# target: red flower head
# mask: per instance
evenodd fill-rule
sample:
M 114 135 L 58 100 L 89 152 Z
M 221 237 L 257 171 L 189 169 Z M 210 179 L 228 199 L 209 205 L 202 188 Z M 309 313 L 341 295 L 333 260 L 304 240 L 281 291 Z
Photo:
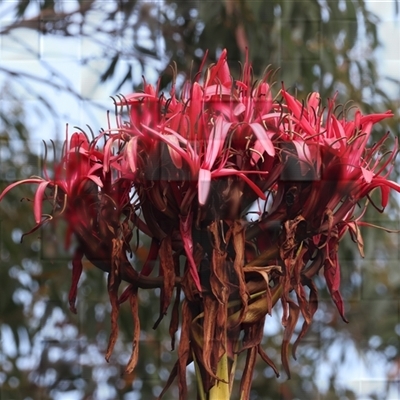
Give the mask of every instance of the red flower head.
M 35 177 L 14 183 L 3 191 L 0 200 L 14 187 L 22 183 L 38 183 L 34 204 L 34 213 L 37 226 L 42 225 L 42 201 L 48 199 L 54 207 L 52 217 L 63 216 L 69 224 L 69 231 L 78 237 L 78 246 L 73 263 L 73 283 L 70 294 L 70 306 L 74 309 L 77 283 L 82 269 L 81 259 L 84 255 L 98 267 L 109 273 L 108 289 L 112 306 L 112 330 L 106 357 L 110 356 L 118 334 L 117 319 L 120 303 L 129 298 L 135 321 L 133 349 L 126 371 L 131 372 L 137 363 L 139 332 L 137 289 L 161 288 L 159 322 L 167 312 L 175 290 L 170 329 L 173 347 L 179 324 L 179 301 L 182 291 L 185 297 L 181 310 L 181 335 L 178 352 L 179 358 L 171 376 L 178 376 L 181 399 L 187 399 L 186 366 L 194 360 L 205 392 L 229 391 L 232 374 L 228 374 L 228 367 L 239 352 L 247 352 L 246 366 L 241 383 L 242 399 L 249 398 L 252 371 L 257 353 L 277 372 L 277 368 L 261 348 L 264 321 L 278 300 L 282 302 L 284 334 L 281 360 L 289 375 L 288 354 L 289 344 L 299 317 L 304 318 L 303 327 L 294 345 L 293 352 L 309 327 L 317 307 L 317 290 L 312 278 L 322 269 L 333 300 L 344 320 L 344 307 L 340 292 L 340 270 L 338 254 L 341 239 L 348 231 L 362 250 L 359 228 L 372 191 L 378 187 L 381 192 L 381 211 L 387 206 L 390 188 L 400 192 L 400 185 L 388 179 L 397 151 L 397 141 L 392 151 L 379 155 L 388 134 L 374 144 L 370 141 L 373 125 L 393 115 L 389 113 L 364 115 L 358 110 L 352 118 L 335 116 L 335 98 L 324 109 L 319 93 L 312 93 L 303 104 L 282 88 L 274 100 L 266 78 L 253 82 L 251 64 L 246 62 L 240 80 L 232 80 L 227 61 L 227 52 L 223 51 L 217 63 L 208 68 L 203 78 L 199 72 L 194 81 L 185 84 L 179 97 L 173 85 L 169 98 L 158 94 L 158 89 L 145 82 L 143 92 L 121 97 L 116 104 L 119 109 L 116 128 L 109 127 L 90 143 L 84 134 L 76 133 L 66 142 L 61 161 L 55 164 L 53 175 L 44 170 L 44 178 Z M 152 239 L 147 259 L 141 271 L 137 271 L 127 258 L 133 231 L 136 227 Z M 258 217 L 250 222 L 247 216 L 248 210 L 255 204 L 259 206 Z M 117 292 L 122 279 L 130 284 L 119 299 Z M 357 205 L 365 201 L 365 208 L 356 216 Z M 158 274 L 152 270 L 158 264 Z

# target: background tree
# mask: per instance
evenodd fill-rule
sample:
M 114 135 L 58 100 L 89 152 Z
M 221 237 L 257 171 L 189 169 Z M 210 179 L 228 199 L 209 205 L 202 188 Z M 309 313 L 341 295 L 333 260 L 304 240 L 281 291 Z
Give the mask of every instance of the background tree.
M 166 2 L 122 1 L 29 1 L 8 2 L 1 30 L 2 37 L 24 48 L 24 32 L 40 33 L 44 37 L 55 37 L 61 42 L 75 36 L 83 45 L 82 57 L 78 62 L 85 74 L 115 93 L 129 93 L 141 84 L 141 75 L 162 76 L 159 89 L 167 90 L 175 78 L 180 85 L 186 78 L 195 76 L 208 48 L 207 62 L 215 61 L 222 49 L 227 47 L 232 71 L 238 76 L 247 48 L 257 77 L 269 63 L 277 93 L 281 82 L 304 98 L 312 90 L 320 91 L 323 100 L 331 97 L 336 90 L 342 103 L 350 99 L 367 111 L 391 109 L 397 112 L 395 105 L 379 86 L 374 50 L 378 47 L 377 30 L 378 21 L 363 1 L 320 2 L 311 1 L 233 1 L 229 0 Z M 3 283 L 0 306 L 2 344 L 0 376 L 2 398 L 56 398 L 62 393 L 74 390 L 76 398 L 133 398 L 133 392 L 145 399 L 157 394 L 167 377 L 176 355 L 169 352 L 165 323 L 155 331 L 151 329 L 158 312 L 153 292 L 141 297 L 143 345 L 135 384 L 132 376 L 119 376 L 129 354 L 131 325 L 128 308 L 122 310 L 121 327 L 125 333 L 109 366 L 103 359 L 109 330 L 107 297 L 104 277 L 88 263 L 81 283 L 78 314 L 74 316 L 66 309 L 70 275 L 69 252 L 55 238 L 55 232 L 47 228 L 25 237 L 23 246 L 18 243 L 22 232 L 27 232 L 32 225 L 29 204 L 17 216 L 15 204 L 22 198 L 31 198 L 33 194 L 15 191 L 1 205 L 2 246 L 0 275 Z M 341 322 L 327 295 L 321 302 L 316 322 L 299 348 L 299 361 L 292 364 L 294 378 L 290 381 L 272 378 L 271 371 L 261 365 L 254 377 L 254 398 L 263 398 L 263 388 L 268 385 L 275 398 L 316 398 L 320 391 L 327 398 L 357 398 L 352 383 L 341 377 L 340 366 L 355 348 L 362 356 L 358 361 L 386 366 L 387 384 L 364 389 L 371 399 L 381 397 L 383 389 L 398 391 L 390 382 L 390 377 L 398 377 L 398 343 L 400 331 L 397 311 L 399 286 L 397 236 L 371 230 L 365 232 L 365 259 L 361 259 L 350 246 L 342 253 L 343 291 L 347 301 L 349 326 Z M 23 100 L 27 81 L 42 101 L 47 119 L 52 116 L 52 105 L 45 94 L 49 84 L 56 84 L 58 91 L 68 91 L 80 101 L 86 97 L 72 88 L 67 77 L 57 76 L 51 64 L 43 62 L 43 76 L 15 70 L 9 63 L 1 62 L 0 71 L 12 84 L 2 89 L 2 98 L 10 100 L 11 106 L 2 106 L 1 163 L 2 179 L 7 182 L 35 173 L 40 164 L 38 156 L 29 145 L 30 131 Z M 265 346 L 273 353 L 280 343 L 279 313 L 267 322 Z M 371 215 L 371 222 L 389 221 L 394 229 L 398 228 L 398 212 L 394 207 L 388 215 Z M 147 243 L 140 243 L 136 255 L 138 264 L 144 261 Z M 187 74 L 175 76 L 170 64 L 176 62 L 176 69 Z M 397 117 L 389 127 L 396 132 Z M 27 43 L 25 51 L 38 51 Z M 167 395 L 176 398 L 173 387 Z M 278 352 L 274 361 L 280 364 Z

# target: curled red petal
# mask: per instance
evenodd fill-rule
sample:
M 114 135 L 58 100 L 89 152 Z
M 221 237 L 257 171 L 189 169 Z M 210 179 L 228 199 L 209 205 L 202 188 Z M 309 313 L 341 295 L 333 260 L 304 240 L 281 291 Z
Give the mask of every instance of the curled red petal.
M 35 221 L 37 224 L 41 222 L 42 216 L 42 204 L 44 193 L 47 187 L 50 183 L 49 181 L 42 181 L 39 185 L 36 191 L 34 199 L 34 213 Z
M 28 178 L 30 179 L 26 179 L 19 181 L 15 182 L 9 185 L 4 189 L 0 195 L 0 201 L 3 200 L 3 199 L 7 193 L 15 187 L 21 184 L 30 183 L 35 183 L 40 184 L 44 182 L 44 179 L 40 178 Z
M 216 170 L 211 172 L 211 176 L 216 177 L 233 175 L 237 175 L 238 176 L 246 182 L 251 188 L 262 200 L 266 200 L 266 197 L 264 192 L 252 181 L 245 175 L 252 173 L 257 174 L 266 174 L 270 173 L 267 171 L 239 171 L 234 169 L 222 168 L 218 170 Z

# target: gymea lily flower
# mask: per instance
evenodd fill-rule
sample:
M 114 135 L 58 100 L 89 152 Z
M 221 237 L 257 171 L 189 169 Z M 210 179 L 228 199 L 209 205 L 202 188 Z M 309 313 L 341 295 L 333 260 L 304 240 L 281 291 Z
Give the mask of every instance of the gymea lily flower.
M 373 125 L 389 117 L 391 113 L 363 115 L 358 110 L 352 118 L 336 115 L 335 99 L 329 99 L 326 110 L 318 93 L 312 93 L 303 104 L 283 88 L 273 100 L 267 77 L 253 82 L 251 65 L 246 62 L 241 79 L 232 80 L 224 50 L 217 63 L 208 68 L 202 80 L 200 72 L 194 81 L 184 84 L 179 97 L 174 85 L 168 97 L 159 94 L 159 89 L 145 82 L 143 92 L 117 98 L 117 127 L 110 126 L 90 143 L 84 134 L 76 133 L 67 141 L 61 161 L 56 164 L 51 178 L 44 170 L 44 178 L 30 178 L 10 185 L 0 196 L 0 201 L 7 192 L 20 183 L 38 183 L 34 204 L 35 223 L 42 224 L 42 201 L 49 198 L 54 207 L 52 217 L 61 216 L 67 220 L 70 232 L 78 237 L 78 246 L 73 263 L 73 282 L 69 302 L 73 310 L 83 255 L 109 275 L 108 288 L 112 309 L 112 328 L 106 359 L 110 357 L 118 332 L 117 318 L 120 304 L 129 299 L 135 324 L 132 355 L 126 370 L 131 373 L 137 362 L 140 327 L 137 293 L 139 289 L 161 287 L 159 321 L 171 311 L 170 334 L 173 348 L 180 321 L 181 333 L 178 350 L 178 359 L 166 387 L 177 377 L 181 399 L 187 399 L 186 366 L 194 361 L 200 384 L 199 394 L 206 393 L 211 400 L 230 397 L 236 357 L 246 351 L 246 366 L 240 385 L 241 399 L 248 399 L 257 354 L 278 373 L 278 369 L 261 347 L 264 323 L 278 301 L 282 302 L 284 334 L 282 346 L 282 363 L 289 376 L 288 354 L 295 326 L 301 316 L 304 324 L 292 348 L 293 353 L 310 325 L 317 308 L 318 293 L 312 278 L 322 269 L 333 300 L 344 320 L 344 306 L 340 291 L 340 269 L 338 251 L 342 237 L 349 232 L 362 252 L 362 240 L 359 230 L 372 191 L 379 187 L 381 194 L 381 211 L 387 206 L 390 189 L 400 192 L 400 185 L 388 179 L 397 151 L 396 140 L 393 150 L 379 155 L 387 135 L 374 144 L 370 142 Z M 140 271 L 127 258 L 134 228 L 151 237 L 151 245 L 146 262 Z M 253 203 L 259 203 L 259 217 L 250 222 L 245 215 Z M 131 283 L 119 298 L 117 292 L 122 279 Z M 358 204 L 365 202 L 363 210 L 356 215 Z M 158 273 L 153 270 L 158 259 Z M 185 298 L 180 306 L 181 292 Z

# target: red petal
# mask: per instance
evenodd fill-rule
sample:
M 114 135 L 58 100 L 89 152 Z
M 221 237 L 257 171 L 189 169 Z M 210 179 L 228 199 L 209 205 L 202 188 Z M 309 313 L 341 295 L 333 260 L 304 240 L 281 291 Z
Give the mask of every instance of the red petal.
M 294 115 L 298 122 L 306 133 L 310 134 L 308 135 L 312 135 L 315 133 L 314 130 L 310 124 L 305 113 L 303 111 L 303 107 L 301 103 L 284 90 L 282 90 L 282 94 L 286 101 L 289 111 Z
M 249 124 L 251 128 L 262 145 L 267 154 L 274 158 L 275 155 L 275 149 L 273 144 L 268 134 L 262 125 L 258 123 L 253 123 Z
M 200 168 L 199 174 L 198 187 L 198 200 L 200 205 L 204 205 L 206 202 L 209 194 L 211 181 L 211 174 L 210 170 Z
M 240 102 L 241 103 L 239 103 L 234 107 L 233 114 L 236 116 L 238 116 L 242 114 L 246 109 L 245 105 L 244 104 Z
M 222 116 L 217 117 L 213 131 L 213 135 L 210 135 L 208 142 L 207 147 L 205 158 L 202 166 L 206 169 L 211 169 L 214 163 L 221 151 L 224 145 L 225 139 L 232 124 L 225 121 Z
M 47 181 L 42 181 L 39 185 L 36 191 L 34 199 L 34 212 L 35 222 L 39 224 L 42 218 L 42 205 L 43 197 L 45 190 L 49 184 L 51 182 Z
M 182 158 L 180 154 L 173 148 L 171 146 L 167 145 L 168 150 L 172 161 L 175 166 L 177 169 L 181 169 L 182 167 Z M 179 141 L 177 137 L 172 135 L 165 135 L 168 136 L 171 141 L 175 143 L 175 145 L 179 147 Z
M 380 188 L 381 190 L 381 204 L 384 209 L 387 205 L 389 200 L 390 188 L 387 186 L 382 185 Z
M 21 184 L 30 183 L 36 183 L 40 184 L 44 182 L 45 181 L 41 178 L 28 178 L 30 179 L 26 179 L 19 181 L 15 182 L 9 185 L 4 189 L 0 195 L 0 201 L 2 200 L 7 193 L 15 187 Z
M 88 175 L 87 178 L 88 179 L 92 180 L 97 186 L 101 188 L 102 186 L 103 188 L 103 183 L 99 177 L 95 175 Z
M 88 151 L 89 145 L 86 135 L 82 133 L 78 132 L 76 132 L 71 136 L 70 143 L 70 150 L 76 148 L 82 148 Z
M 129 141 L 126 150 L 125 154 L 128 161 L 129 166 L 132 172 L 135 173 L 136 171 L 137 165 L 136 161 L 137 155 L 137 141 L 138 137 L 132 137 Z
M 204 88 L 204 99 L 208 101 L 210 97 L 215 96 L 223 96 L 221 95 L 230 96 L 231 94 L 231 89 L 220 84 L 214 84 L 212 85 Z
M 176 145 L 174 141 L 170 139 L 170 135 L 164 135 L 151 128 L 147 126 L 142 124 L 142 127 L 146 129 L 149 133 L 153 134 L 156 138 L 162 141 L 177 152 L 188 164 L 191 170 L 191 172 L 194 176 L 196 173 L 196 166 L 197 158 L 192 159 L 191 156 L 193 156 L 193 150 L 187 140 L 185 139 L 177 133 L 173 131 L 167 130 L 179 139 L 178 140 L 186 144 L 187 147 L 186 150 L 182 149 L 180 146 Z
M 230 84 L 231 80 L 231 76 L 227 62 L 226 58 L 227 56 L 227 51 L 225 48 L 222 52 L 218 61 L 214 66 L 210 68 L 208 78 L 207 76 L 206 82 L 204 86 L 208 86 L 215 83 Z
M 361 167 L 361 170 L 364 178 L 366 182 L 366 183 L 370 183 L 372 180 L 374 176 L 374 173 L 371 171 L 365 168 Z
M 361 124 L 363 124 L 367 122 L 371 122 L 374 124 L 379 122 L 387 118 L 393 117 L 394 115 L 391 111 L 387 111 L 384 113 L 374 114 L 364 115 L 366 116 L 361 116 L 360 121 Z
M 263 171 L 240 171 L 232 169 L 225 168 L 221 168 L 221 169 L 214 171 L 211 172 L 211 175 L 216 177 L 223 176 L 236 175 L 243 179 L 253 190 L 262 200 L 266 200 L 266 196 L 256 184 L 248 178 L 245 174 L 253 173 L 260 174 L 266 174 L 269 172 Z

